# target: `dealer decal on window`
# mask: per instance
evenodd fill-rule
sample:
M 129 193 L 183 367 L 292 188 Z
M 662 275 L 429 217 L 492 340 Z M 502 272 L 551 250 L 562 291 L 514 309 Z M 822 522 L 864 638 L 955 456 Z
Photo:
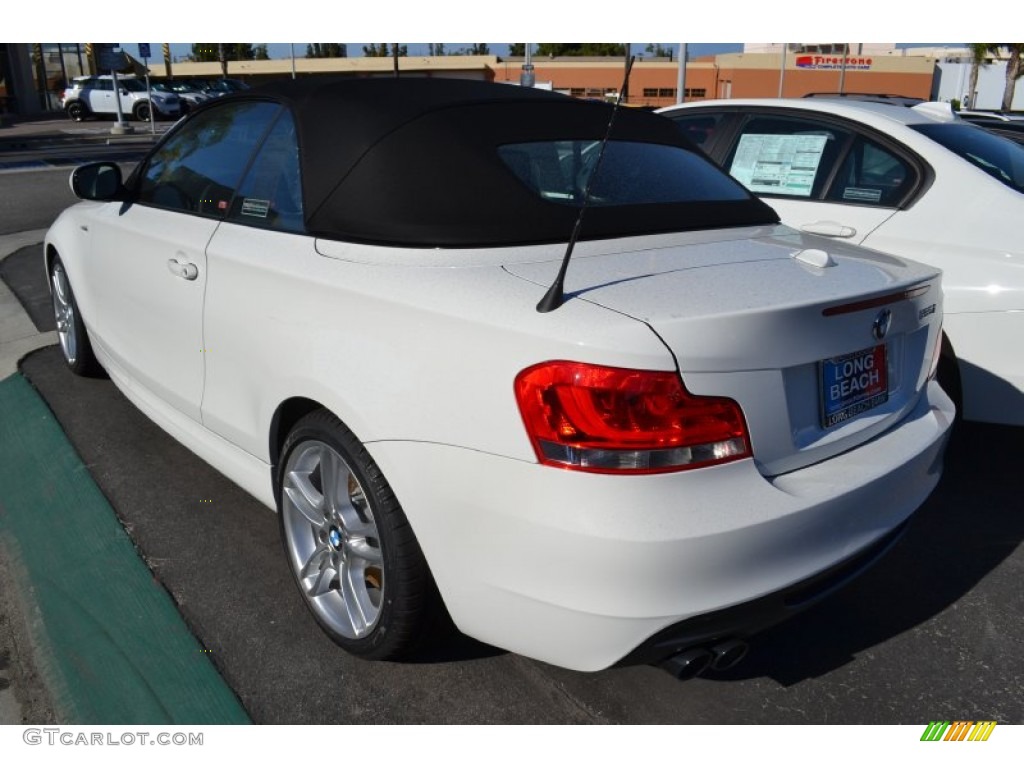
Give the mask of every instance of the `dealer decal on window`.
M 263 218 L 267 218 L 270 207 L 270 201 L 258 199 L 246 198 L 242 201 L 241 215 L 251 216 Z
M 740 139 L 729 173 L 750 191 L 756 193 L 770 193 L 803 197 L 810 197 L 819 164 L 829 136 L 818 134 L 804 135 L 745 134 Z
M 851 187 L 846 187 L 843 192 L 843 199 L 853 201 L 877 203 L 881 201 L 882 193 L 880 189 L 871 189 Z

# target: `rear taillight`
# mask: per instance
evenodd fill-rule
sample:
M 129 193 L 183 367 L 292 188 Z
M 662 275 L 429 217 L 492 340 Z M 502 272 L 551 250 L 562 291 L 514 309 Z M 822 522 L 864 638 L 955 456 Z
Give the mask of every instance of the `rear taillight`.
M 605 473 L 660 473 L 700 467 L 746 458 L 751 454 L 745 422 L 740 406 L 730 399 L 690 395 L 676 372 L 633 370 L 554 360 L 528 368 L 515 377 L 515 391 L 519 408 L 540 463 L 575 470 Z

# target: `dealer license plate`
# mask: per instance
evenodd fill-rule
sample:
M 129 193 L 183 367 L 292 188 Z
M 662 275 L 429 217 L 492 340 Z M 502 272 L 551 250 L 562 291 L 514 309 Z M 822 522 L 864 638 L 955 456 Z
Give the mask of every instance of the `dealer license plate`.
M 821 390 L 821 419 L 823 428 L 833 427 L 877 406 L 888 400 L 888 375 L 885 344 L 838 357 L 824 360 L 819 363 Z

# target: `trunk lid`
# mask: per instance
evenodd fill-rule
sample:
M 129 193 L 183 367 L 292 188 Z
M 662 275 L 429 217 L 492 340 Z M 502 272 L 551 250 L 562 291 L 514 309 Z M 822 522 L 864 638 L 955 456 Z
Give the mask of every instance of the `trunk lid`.
M 776 230 L 773 234 L 748 238 L 695 242 L 683 235 L 673 243 L 661 241 L 657 247 L 574 257 L 566 279 L 566 300 L 583 299 L 647 323 L 673 353 L 687 389 L 695 394 L 731 397 L 739 403 L 746 418 L 756 463 L 765 475 L 772 476 L 814 463 L 863 443 L 891 427 L 912 409 L 928 380 L 932 352 L 941 331 L 942 300 L 938 270 L 911 261 L 786 230 Z M 555 277 L 557 262 L 505 264 L 506 271 L 545 288 Z

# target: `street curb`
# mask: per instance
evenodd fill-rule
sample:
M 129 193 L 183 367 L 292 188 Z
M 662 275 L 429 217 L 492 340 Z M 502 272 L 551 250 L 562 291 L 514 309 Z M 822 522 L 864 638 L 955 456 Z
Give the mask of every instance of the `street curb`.
M 145 566 L 114 513 L 43 400 L 23 376 L 15 373 L 0 382 L 0 535 L 16 567 L 12 569 L 20 598 L 39 619 L 30 629 L 36 656 L 34 660 L 61 721 L 79 724 L 247 724 L 251 720 L 189 630 L 172 601 Z

